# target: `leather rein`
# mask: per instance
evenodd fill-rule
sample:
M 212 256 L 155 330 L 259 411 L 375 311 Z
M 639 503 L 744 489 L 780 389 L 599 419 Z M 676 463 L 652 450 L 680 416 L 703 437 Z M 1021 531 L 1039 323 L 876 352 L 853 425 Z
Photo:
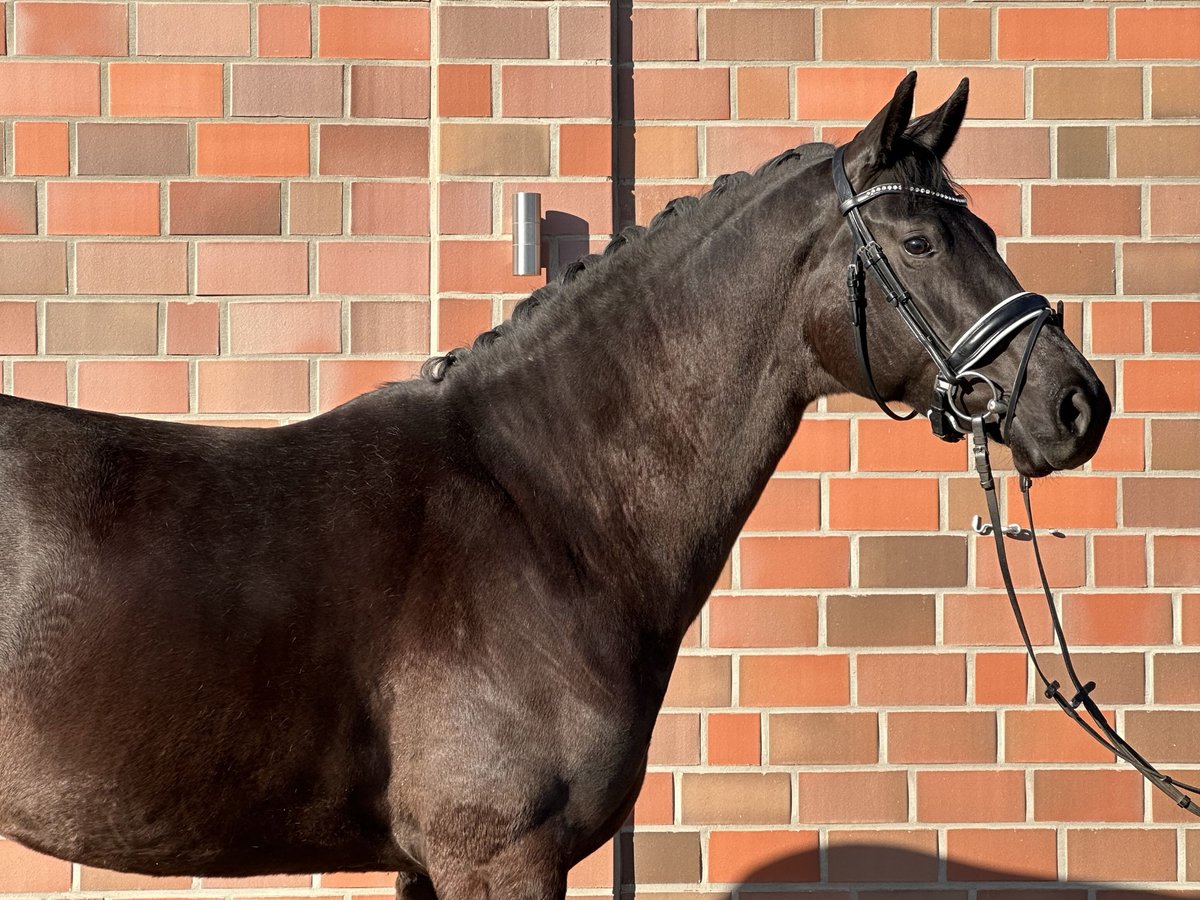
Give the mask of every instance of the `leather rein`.
M 993 536 L 1003 582 L 1029 659 L 1042 683 L 1044 695 L 1116 757 L 1130 764 L 1181 808 L 1200 816 L 1200 806 L 1188 793 L 1200 798 L 1200 788 L 1164 775 L 1123 739 L 1092 698 L 1096 682 L 1083 683 L 1077 674 L 1044 569 L 1033 520 L 1030 498 L 1031 479 L 1021 474 L 1019 483 L 1029 527 L 1003 526 L 988 449 L 986 426 L 997 425 L 1006 444 L 1035 341 L 1046 323 L 1062 326 L 1062 303 L 1054 310 L 1044 296 L 1020 291 L 993 306 L 948 347 L 934 331 L 895 272 L 861 216 L 860 207 L 886 194 L 914 194 L 955 206 L 967 206 L 966 197 L 899 183 L 878 184 L 856 194 L 844 168 L 844 146 L 834 151 L 833 176 L 840 210 L 855 240 L 855 255 L 847 270 L 846 283 L 857 354 L 871 397 L 888 416 L 900 422 L 915 417 L 916 409 L 903 416 L 892 410 L 879 392 L 872 375 L 867 344 L 865 274 L 869 271 L 886 298 L 937 366 L 932 402 L 927 412 L 934 435 L 953 443 L 970 434 L 975 468 L 986 499 L 990 524 L 983 523 L 977 515 L 972 525 L 977 534 Z M 1015 592 L 1004 544 L 1005 536 L 1031 542 L 1053 630 L 1074 695 L 1068 699 L 1057 680 L 1050 679 L 1039 663 Z M 975 369 L 985 357 L 1027 325 L 1032 325 L 1013 383 L 1006 392 L 990 378 Z M 981 382 L 992 392 L 983 413 L 971 415 L 963 402 L 963 394 Z

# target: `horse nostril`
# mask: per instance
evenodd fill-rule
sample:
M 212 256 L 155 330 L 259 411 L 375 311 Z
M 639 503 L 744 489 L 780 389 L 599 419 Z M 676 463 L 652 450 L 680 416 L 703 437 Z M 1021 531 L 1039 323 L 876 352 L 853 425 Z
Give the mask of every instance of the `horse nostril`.
M 1091 417 L 1091 409 L 1083 392 L 1075 387 L 1065 393 L 1060 403 L 1059 413 L 1061 422 L 1067 431 L 1077 437 L 1081 437 L 1086 434 Z

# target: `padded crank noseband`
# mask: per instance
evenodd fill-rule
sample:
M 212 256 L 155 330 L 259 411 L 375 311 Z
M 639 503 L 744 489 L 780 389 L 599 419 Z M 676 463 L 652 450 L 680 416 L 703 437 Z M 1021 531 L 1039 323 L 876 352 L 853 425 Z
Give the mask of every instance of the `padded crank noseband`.
M 894 420 L 910 420 L 917 411 L 902 415 L 892 410 L 877 388 L 871 371 L 867 341 L 865 274 L 869 271 L 891 306 L 896 309 L 910 331 L 938 367 L 933 398 L 927 413 L 935 435 L 948 442 L 955 442 L 971 432 L 971 416 L 961 400 L 973 383 L 984 383 L 993 394 L 982 417 L 987 424 L 1001 423 L 1002 436 L 1007 436 L 1036 338 L 1044 324 L 1052 320 L 1061 325 L 1061 314 L 1054 311 L 1044 296 L 1022 291 L 998 303 L 975 322 L 952 346 L 948 346 L 934 331 L 874 239 L 859 209 L 882 195 L 908 193 L 959 207 L 968 204 L 964 197 L 923 187 L 891 183 L 878 184 L 856 194 L 844 166 L 844 146 L 834 151 L 833 172 L 839 207 L 855 240 L 855 254 L 847 272 L 847 292 L 856 339 L 856 350 L 872 399 Z M 1031 322 L 1032 328 L 1013 383 L 1007 394 L 992 379 L 975 369 L 998 346 Z
M 1046 322 L 1062 325 L 1061 305 L 1053 311 L 1044 296 L 1020 291 L 992 307 L 949 347 L 933 331 L 872 236 L 858 209 L 884 194 L 911 193 L 961 207 L 968 202 L 960 196 L 897 183 L 878 184 L 856 195 L 844 169 L 844 147 L 834 154 L 833 173 L 840 208 L 855 239 L 855 255 L 847 274 L 847 288 L 858 356 L 873 400 L 893 419 L 910 420 L 917 411 L 901 416 L 889 407 L 874 383 L 867 350 L 865 272 L 869 270 L 888 300 L 937 366 L 933 401 L 928 413 L 934 433 L 945 441 L 956 441 L 971 433 L 975 467 L 987 501 L 989 524 L 977 516 L 973 525 L 978 535 L 993 535 L 1004 585 L 1024 644 L 1045 696 L 1117 758 L 1130 764 L 1181 808 L 1200 816 L 1200 805 L 1187 794 L 1200 796 L 1200 788 L 1163 774 L 1122 738 L 1091 696 L 1096 682 L 1082 682 L 1075 669 L 1046 575 L 1033 523 L 1030 497 L 1031 479 L 1021 475 L 1020 485 L 1029 528 L 1001 524 L 1000 507 L 988 452 L 986 425 L 1001 422 L 1000 433 L 1007 441 L 1016 404 L 1022 390 L 1035 341 Z M 1005 550 L 1005 537 L 1031 542 L 1055 638 L 1074 695 L 1068 698 L 1058 680 L 1049 679 L 1035 653 L 1014 588 Z M 992 352 L 1030 323 L 1031 329 L 1008 395 L 977 369 Z M 961 403 L 961 393 L 977 381 L 987 384 L 993 395 L 982 413 L 972 415 Z

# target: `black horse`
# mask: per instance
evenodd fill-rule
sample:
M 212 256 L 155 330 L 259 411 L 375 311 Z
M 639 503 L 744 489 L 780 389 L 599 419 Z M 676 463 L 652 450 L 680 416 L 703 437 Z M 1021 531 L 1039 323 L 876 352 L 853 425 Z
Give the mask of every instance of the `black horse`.
M 106 868 L 158 874 L 231 875 L 342 870 L 398 870 L 402 897 L 555 899 L 564 895 L 566 871 L 618 830 L 640 789 L 651 731 L 684 633 L 703 605 L 742 526 L 810 402 L 833 391 L 868 392 L 856 360 L 843 283 L 853 245 L 835 199 L 829 145 L 790 150 L 755 174 L 726 177 L 703 199 L 674 202 L 644 233 L 626 234 L 523 304 L 511 323 L 431 365 L 424 379 L 387 386 L 301 424 L 270 430 L 225 429 L 124 418 L 5 397 L 0 406 L 0 749 L 0 832 L 46 853 Z M 911 191 L 881 197 L 862 210 L 873 234 L 939 334 L 955 336 L 1018 284 L 996 252 L 994 232 L 967 210 Z M 1032 476 L 1081 465 L 1096 449 L 1109 414 L 1108 400 L 1094 373 L 1056 325 L 1044 328 L 1008 438 L 1017 468 Z M 846 171 L 858 191 L 885 180 L 941 192 L 952 190 L 941 162 L 965 114 L 965 85 L 937 111 L 911 121 L 913 77 L 846 150 Z M 869 345 L 875 383 L 883 397 L 921 407 L 934 379 L 933 364 L 871 287 Z M 1013 380 L 1022 346 L 1014 341 L 979 364 L 1000 384 Z

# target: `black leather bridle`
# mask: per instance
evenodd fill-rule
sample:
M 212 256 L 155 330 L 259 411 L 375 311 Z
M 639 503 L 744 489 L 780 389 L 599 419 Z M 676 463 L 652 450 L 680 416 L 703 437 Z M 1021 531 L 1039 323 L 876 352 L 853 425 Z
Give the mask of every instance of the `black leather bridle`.
M 1028 292 L 1016 293 L 992 307 L 948 347 L 932 329 L 871 234 L 859 210 L 873 199 L 888 194 L 909 193 L 956 206 L 966 206 L 967 200 L 959 195 L 897 183 L 878 184 L 856 194 L 844 167 L 844 146 L 834 151 L 833 176 L 839 207 L 855 240 L 855 253 L 847 273 L 847 290 L 858 358 L 871 396 L 888 416 L 901 421 L 913 418 L 917 410 L 902 416 L 891 409 L 879 392 L 871 372 L 867 343 L 865 272 L 870 272 L 892 306 L 938 368 L 928 417 L 935 436 L 953 443 L 970 433 L 975 467 L 987 502 L 990 525 L 976 517 L 973 526 L 978 535 L 993 535 L 1003 581 L 1024 645 L 1048 699 L 1052 699 L 1074 721 L 1115 756 L 1129 763 L 1180 807 L 1200 817 L 1200 806 L 1187 793 L 1200 797 L 1200 788 L 1163 775 L 1117 733 L 1091 696 L 1096 682 L 1083 683 L 1076 672 L 1046 576 L 1034 527 L 1029 492 L 1033 481 L 1020 475 L 1020 486 L 1029 527 L 1003 526 L 988 450 L 986 426 L 999 424 L 1001 437 L 1007 442 L 1016 405 L 1023 387 L 1032 350 L 1044 324 L 1062 325 L 1062 307 L 1053 310 L 1044 296 Z M 1061 649 L 1064 668 L 1076 693 L 1069 699 L 1045 673 L 1036 656 L 1013 585 L 1004 544 L 1005 536 L 1031 542 L 1056 641 Z M 1013 382 L 1007 393 L 974 367 L 1028 324 L 1032 325 Z M 963 404 L 961 395 L 975 383 L 985 383 L 993 394 L 982 413 L 972 415 Z M 1081 705 L 1091 722 L 1079 715 Z

